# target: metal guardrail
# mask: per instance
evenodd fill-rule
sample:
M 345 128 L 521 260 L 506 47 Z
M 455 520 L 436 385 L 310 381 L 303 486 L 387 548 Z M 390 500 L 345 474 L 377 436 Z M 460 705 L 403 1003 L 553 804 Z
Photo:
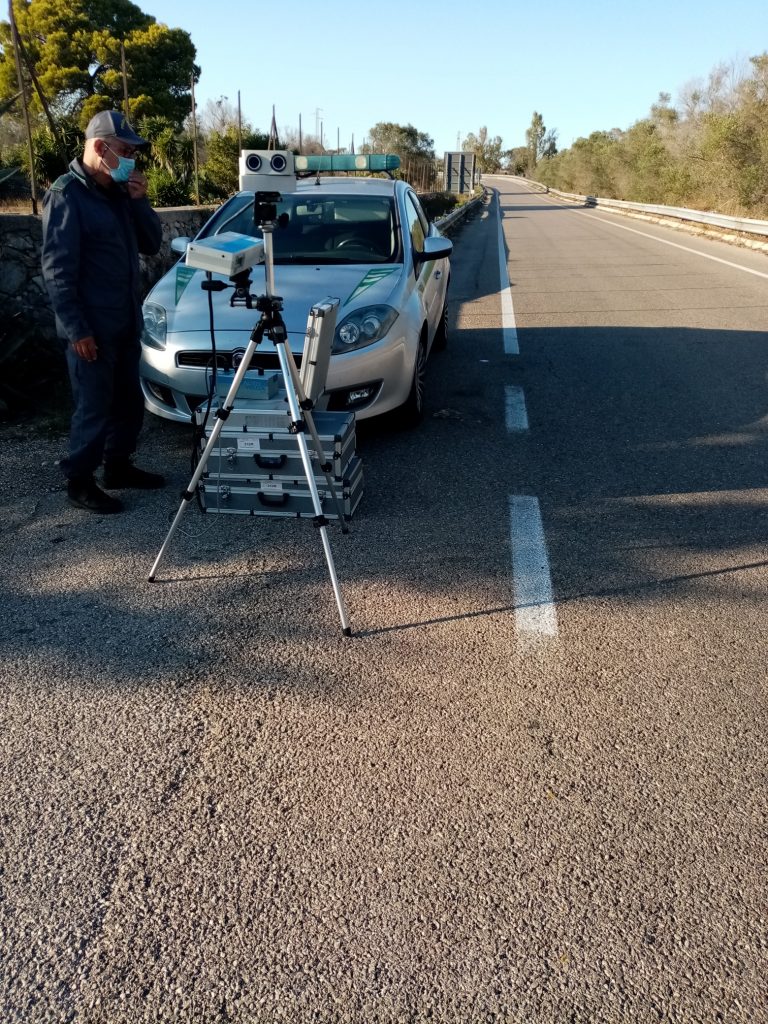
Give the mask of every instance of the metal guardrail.
M 442 217 L 439 218 L 434 222 L 441 231 L 445 231 L 463 218 L 482 201 L 485 195 L 484 191 L 473 198 Z
M 618 209 L 650 214 L 698 224 L 717 227 L 732 231 L 768 237 L 768 221 L 746 218 L 737 218 L 710 212 L 705 212 L 684 208 L 671 207 L 658 204 L 646 204 L 567 193 L 556 190 L 533 180 L 510 175 L 502 177 L 523 182 L 527 185 L 534 185 L 541 191 L 569 201 L 578 202 L 584 205 Z

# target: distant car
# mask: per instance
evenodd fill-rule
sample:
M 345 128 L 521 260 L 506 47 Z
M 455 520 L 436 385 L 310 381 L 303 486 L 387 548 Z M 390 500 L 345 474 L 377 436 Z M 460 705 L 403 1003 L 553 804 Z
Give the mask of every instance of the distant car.
M 273 235 L 275 293 L 284 299 L 283 315 L 293 353 L 299 364 L 311 305 L 331 296 L 340 300 L 327 384 L 329 410 L 354 411 L 360 420 L 393 411 L 403 425 L 413 425 L 422 417 L 426 363 L 431 350 L 445 347 L 451 244 L 427 218 L 413 189 L 406 182 L 384 178 L 332 176 L 298 180 L 295 192 L 284 192 L 277 208 L 278 220 Z M 144 303 L 141 375 L 147 409 L 170 420 L 189 422 L 193 410 L 206 399 L 211 379 L 212 358 L 208 293 L 200 287 L 206 272 L 188 267 L 182 258 L 154 287 Z M 212 293 L 217 365 L 228 370 L 237 365 L 259 315 L 255 310 L 230 305 L 231 289 Z M 227 201 L 201 229 L 197 240 L 225 231 L 260 236 L 253 218 L 254 192 L 240 192 Z M 250 366 L 267 370 L 280 369 L 272 343 L 265 338 L 258 348 Z M 263 266 L 252 267 L 252 294 L 265 292 Z M 189 238 L 178 238 L 171 244 L 176 252 L 185 252 Z

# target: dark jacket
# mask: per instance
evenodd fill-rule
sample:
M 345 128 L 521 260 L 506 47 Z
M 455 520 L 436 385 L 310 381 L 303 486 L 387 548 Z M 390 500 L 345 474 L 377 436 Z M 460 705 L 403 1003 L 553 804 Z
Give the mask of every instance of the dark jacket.
M 152 255 L 158 252 L 162 239 L 162 229 L 159 219 L 146 199 L 131 199 L 123 187 L 101 188 L 85 170 L 79 160 L 73 160 L 68 173 L 60 177 L 45 194 L 43 201 L 43 233 L 42 270 L 55 315 L 58 335 L 71 343 L 86 336 L 106 337 L 134 330 L 138 339 L 142 326 L 139 254 Z

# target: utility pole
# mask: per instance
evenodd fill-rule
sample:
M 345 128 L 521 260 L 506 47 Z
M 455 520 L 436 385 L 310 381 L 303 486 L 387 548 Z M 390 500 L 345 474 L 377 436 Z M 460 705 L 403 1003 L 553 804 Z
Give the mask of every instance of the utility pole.
M 193 129 L 193 145 L 194 167 L 195 191 L 195 197 L 196 205 L 200 206 L 199 183 L 198 146 L 196 111 L 194 81 L 194 74 L 191 78 L 191 101 Z
M 123 84 L 123 90 L 124 112 L 126 119 L 130 121 L 130 114 L 128 88 L 128 82 L 126 66 L 126 62 L 124 41 L 121 40 L 120 47 L 122 80 Z
M 51 132 L 64 165 L 64 169 L 67 170 L 69 162 L 66 151 L 66 147 L 61 137 L 36 73 L 32 62 L 26 52 L 20 36 L 16 33 L 16 42 L 18 46 L 19 57 L 22 65 L 26 70 L 35 88 L 42 108 L 48 121 Z
M 20 42 L 13 9 L 13 0 L 9 0 L 9 20 L 11 31 L 19 90 L 21 94 L 22 105 L 24 116 L 28 147 L 32 213 L 37 216 L 38 211 L 36 182 L 34 164 L 34 153 L 26 90 L 23 77 L 20 50 Z
M 267 150 L 277 149 L 279 145 L 279 137 L 276 123 L 275 110 L 274 104 L 273 103 L 272 112 L 272 118 L 270 128 L 270 132 Z
M 303 152 L 302 125 L 302 116 L 299 112 L 299 153 L 302 154 Z
M 240 90 L 238 90 L 237 97 L 237 118 L 238 140 L 238 153 L 242 151 L 242 128 L 241 105 L 241 97 Z

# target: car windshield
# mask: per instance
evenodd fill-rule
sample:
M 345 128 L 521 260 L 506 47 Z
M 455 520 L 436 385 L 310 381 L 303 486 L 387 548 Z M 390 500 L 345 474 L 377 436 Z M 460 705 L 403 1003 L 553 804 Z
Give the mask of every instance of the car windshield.
M 304 193 L 284 194 L 277 206 L 277 224 L 273 233 L 274 263 L 279 264 L 300 263 L 331 264 L 396 262 L 400 259 L 392 198 L 385 196 L 344 195 L 329 194 L 314 196 Z M 260 237 L 261 233 L 253 219 L 253 196 L 237 195 L 218 212 L 201 233 L 200 238 L 228 231 Z

